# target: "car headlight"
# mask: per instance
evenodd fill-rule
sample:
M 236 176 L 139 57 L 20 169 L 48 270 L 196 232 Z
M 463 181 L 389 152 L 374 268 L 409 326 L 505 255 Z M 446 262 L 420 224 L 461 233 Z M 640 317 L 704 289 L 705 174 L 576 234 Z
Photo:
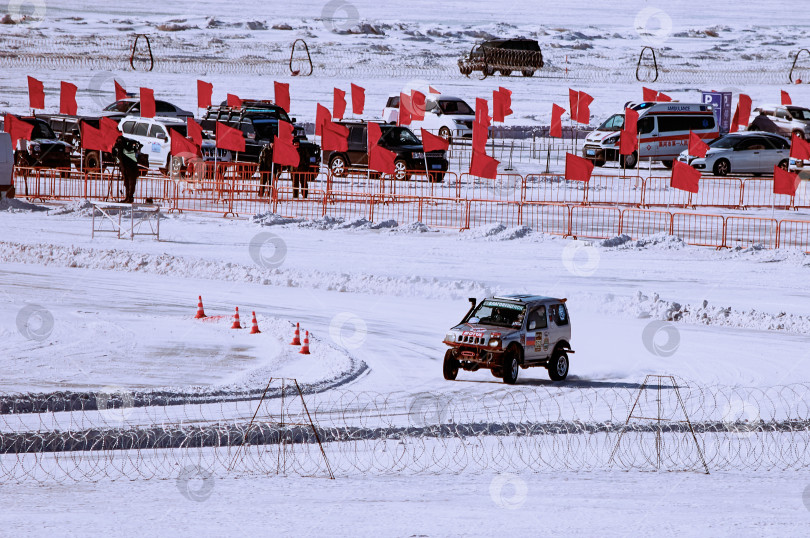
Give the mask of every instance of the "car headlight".
M 498 348 L 500 345 L 500 340 L 496 338 L 492 338 L 491 340 L 490 338 L 488 345 L 493 348 Z
M 413 152 L 412 154 L 412 158 L 416 159 L 420 159 L 424 158 L 425 155 L 424 152 Z
M 614 135 L 604 139 L 603 143 L 609 145 L 614 144 L 619 141 L 620 137 L 620 135 Z
M 453 333 L 450 333 L 446 334 L 444 341 L 447 342 L 453 342 L 455 341 L 455 337 Z

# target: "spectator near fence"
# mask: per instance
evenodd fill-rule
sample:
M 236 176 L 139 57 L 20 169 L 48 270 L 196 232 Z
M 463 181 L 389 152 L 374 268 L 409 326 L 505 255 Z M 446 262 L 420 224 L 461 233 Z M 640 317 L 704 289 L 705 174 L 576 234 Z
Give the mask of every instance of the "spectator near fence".
M 117 140 L 113 148 L 112 154 L 117 160 L 125 186 L 125 196 L 122 203 L 133 203 L 135 190 L 139 173 L 138 156 L 142 147 L 141 143 L 121 136 Z
M 263 146 L 259 156 L 258 169 L 260 176 L 260 185 L 258 193 L 258 197 L 269 196 L 271 192 L 274 168 L 272 161 L 272 143 L 268 143 Z

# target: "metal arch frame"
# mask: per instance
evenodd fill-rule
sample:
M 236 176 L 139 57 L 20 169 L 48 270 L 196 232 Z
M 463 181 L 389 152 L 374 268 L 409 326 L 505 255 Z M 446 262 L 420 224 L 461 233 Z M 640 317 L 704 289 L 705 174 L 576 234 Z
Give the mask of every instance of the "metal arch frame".
M 638 82 L 656 82 L 659 77 L 659 69 L 656 56 L 655 49 L 649 46 L 644 46 L 641 51 L 637 64 L 635 75 Z M 655 78 L 650 81 L 642 81 L 639 75 L 641 64 L 644 54 L 647 49 L 652 53 L 653 64 L 655 71 Z

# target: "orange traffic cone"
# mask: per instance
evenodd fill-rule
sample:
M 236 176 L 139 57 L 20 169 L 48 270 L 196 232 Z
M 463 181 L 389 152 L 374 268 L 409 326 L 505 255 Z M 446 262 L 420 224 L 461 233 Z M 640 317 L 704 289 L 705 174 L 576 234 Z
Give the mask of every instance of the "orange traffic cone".
M 231 329 L 241 329 L 242 327 L 240 322 L 239 311 L 238 307 L 236 307 L 235 310 L 234 320 Z
M 293 340 L 290 344 L 291 345 L 301 345 L 299 323 L 296 323 L 296 327 Z
M 202 300 L 200 295 L 198 299 L 197 311 L 195 317 L 195 319 L 199 319 L 207 317 L 204 311 Z
M 257 334 L 261 332 L 258 327 L 255 311 L 253 312 L 252 313 L 252 327 L 250 331 L 250 334 Z
M 298 352 L 301 354 L 310 354 L 309 348 L 309 344 L 308 331 L 305 331 L 305 335 L 304 339 L 303 344 L 300 351 Z

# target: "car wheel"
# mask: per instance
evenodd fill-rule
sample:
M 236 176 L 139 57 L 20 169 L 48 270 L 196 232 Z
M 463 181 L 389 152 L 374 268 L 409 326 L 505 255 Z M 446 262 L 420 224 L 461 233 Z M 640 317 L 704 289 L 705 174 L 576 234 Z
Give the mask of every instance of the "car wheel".
M 444 357 L 443 370 L 444 380 L 455 380 L 458 374 L 459 368 L 459 363 L 455 357 L 453 350 L 448 349 Z
M 400 159 L 397 159 L 394 164 L 395 166 L 395 171 L 394 175 L 395 179 L 400 180 L 409 180 L 409 175 L 407 171 L 407 165 L 405 161 Z
M 511 70 L 506 69 L 502 69 L 499 71 L 502 76 L 510 76 L 512 72 Z
M 569 368 L 569 363 L 568 356 L 564 349 L 557 348 L 552 355 L 552 356 L 547 367 L 549 378 L 553 381 L 561 381 L 567 378 Z
M 87 169 L 97 169 L 101 167 L 101 159 L 99 153 L 94 151 L 86 152 L 84 166 Z
M 438 132 L 438 135 L 449 142 L 452 142 L 452 138 L 451 131 L 448 127 L 441 127 Z
M 344 156 L 339 154 L 331 157 L 329 164 L 329 169 L 333 176 L 338 177 L 345 177 L 347 174 L 347 161 Z
M 713 171 L 714 175 L 719 176 L 727 176 L 730 172 L 730 162 L 726 159 L 720 159 L 714 163 Z
M 634 152 L 633 154 L 623 156 L 624 158 L 623 164 L 625 169 L 631 169 L 635 168 L 638 162 L 638 153 Z
M 504 384 L 515 384 L 518 377 L 520 361 L 520 352 L 518 348 L 514 346 L 512 346 L 507 349 L 503 356 L 502 368 Z
M 788 171 L 789 167 L 789 161 L 786 159 L 779 162 L 778 167 L 783 170 Z
M 534 74 L 534 70 L 523 70 L 521 74 L 525 77 L 532 77 Z

